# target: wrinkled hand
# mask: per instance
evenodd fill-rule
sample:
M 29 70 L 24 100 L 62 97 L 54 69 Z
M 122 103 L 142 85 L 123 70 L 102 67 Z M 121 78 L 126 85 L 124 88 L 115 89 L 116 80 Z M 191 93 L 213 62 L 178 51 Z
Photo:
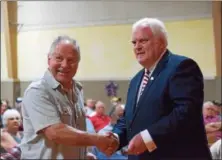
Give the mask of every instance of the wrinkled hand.
M 130 143 L 129 141 L 128 150 L 128 154 L 131 155 L 129 154 L 134 155 L 138 155 L 142 153 L 147 150 L 146 146 L 140 134 L 140 133 L 136 135 L 131 139 Z
M 108 132 L 104 135 L 99 135 L 99 137 L 97 147 L 99 150 L 108 156 L 110 156 L 118 149 L 119 143 L 119 142 L 116 136 L 111 132 Z
M 96 160 L 97 159 L 95 155 L 93 153 L 89 152 L 88 152 L 86 156 L 87 160 Z

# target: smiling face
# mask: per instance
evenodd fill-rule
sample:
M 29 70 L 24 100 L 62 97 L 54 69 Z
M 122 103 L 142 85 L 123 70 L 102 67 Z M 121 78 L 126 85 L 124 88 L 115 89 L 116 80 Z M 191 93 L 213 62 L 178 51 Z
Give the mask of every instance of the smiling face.
M 158 59 L 162 54 L 165 48 L 164 40 L 162 36 L 154 36 L 150 27 L 146 26 L 139 26 L 133 31 L 132 36 L 132 41 L 134 53 L 138 62 L 144 67 L 149 69 Z
M 62 42 L 61 42 L 57 45 L 53 54 L 48 56 L 48 63 L 49 69 L 57 81 L 61 83 L 62 85 L 66 86 L 68 82 L 69 83 L 72 82 L 72 78 L 74 77 L 76 73 L 78 68 L 79 58 L 79 54 L 72 44 L 66 41 Z

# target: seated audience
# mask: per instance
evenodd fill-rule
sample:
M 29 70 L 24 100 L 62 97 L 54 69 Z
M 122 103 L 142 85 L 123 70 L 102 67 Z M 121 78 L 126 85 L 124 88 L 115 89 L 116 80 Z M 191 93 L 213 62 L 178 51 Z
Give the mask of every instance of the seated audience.
M 220 120 L 218 116 L 217 111 L 213 103 L 209 101 L 207 102 L 205 102 L 203 106 L 203 110 L 204 122 L 206 124 L 213 122 L 218 122 Z
M 123 104 L 117 104 L 117 106 L 116 106 L 114 111 L 112 115 L 111 116 L 111 121 L 112 125 L 115 125 L 118 119 L 123 116 L 125 107 Z
M 212 101 L 213 105 L 214 104 L 216 112 L 217 112 L 217 116 L 218 115 L 220 120 L 222 120 L 222 103 L 217 101 Z
M 2 118 L 3 122 L 3 130 L 9 133 L 14 139 L 18 144 L 20 143 L 23 136 L 23 135 L 20 131 L 19 133 L 19 128 L 21 120 L 21 118 L 20 114 L 17 110 L 13 109 L 10 109 L 5 111 Z
M 18 97 L 17 99 L 16 97 L 15 108 L 18 112 L 19 112 L 21 116 L 21 120 L 19 128 L 19 131 L 23 131 L 23 127 L 22 118 L 22 114 L 21 110 L 22 104 L 22 97 Z
M 108 114 L 110 117 L 112 116 L 115 111 L 116 106 L 120 104 L 121 104 L 122 99 L 119 97 L 113 97 L 111 100 L 111 105 L 110 110 Z
M 95 115 L 95 107 L 96 101 L 92 99 L 87 99 L 86 102 L 85 110 L 86 114 L 87 117 L 91 117 L 91 116 Z
M 209 145 L 213 144 L 216 141 L 221 138 L 221 122 L 218 115 L 214 105 L 212 102 L 205 102 L 203 106 L 203 115 L 205 126 L 206 131 Z
M 99 151 L 96 147 L 88 147 L 88 151 L 93 153 L 97 158 L 98 160 L 111 159 L 109 160 L 116 159 L 126 160 L 128 156 L 123 155 L 121 151 L 118 151 L 114 153 L 114 154 L 109 157 L 108 157 L 103 153 Z M 97 129 L 97 132 L 100 134 L 103 134 L 107 132 L 111 132 L 113 128 L 113 127 L 110 122 L 108 124 L 108 121 L 102 121 L 106 123 L 101 123 L 103 127 L 98 127 L 102 129 Z M 96 115 L 103 115 L 104 117 L 105 113 L 105 106 L 102 102 L 98 101 L 96 105 L 96 113 L 99 113 L 94 116 L 94 119 Z M 95 133 L 96 131 L 94 128 L 93 122 L 92 124 L 91 121 L 89 121 L 87 117 L 86 121 L 87 131 L 91 133 Z M 101 120 L 102 119 L 96 119 L 97 122 Z M 90 117 L 89 119 L 93 119 L 93 117 Z M 120 115 L 119 113 L 118 115 Z
M 96 132 L 97 132 L 109 124 L 110 124 L 111 120 L 111 118 L 105 114 L 105 104 L 103 102 L 99 101 L 98 101 L 95 106 L 96 107 L 95 111 L 95 115 L 91 117 L 88 118 L 91 120 L 91 121 L 94 127 Z

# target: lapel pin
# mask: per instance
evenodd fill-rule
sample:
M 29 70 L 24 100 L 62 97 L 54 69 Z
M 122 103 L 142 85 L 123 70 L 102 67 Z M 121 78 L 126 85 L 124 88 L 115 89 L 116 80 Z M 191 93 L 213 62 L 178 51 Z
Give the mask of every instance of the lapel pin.
M 150 80 L 154 80 L 154 77 L 151 77 Z

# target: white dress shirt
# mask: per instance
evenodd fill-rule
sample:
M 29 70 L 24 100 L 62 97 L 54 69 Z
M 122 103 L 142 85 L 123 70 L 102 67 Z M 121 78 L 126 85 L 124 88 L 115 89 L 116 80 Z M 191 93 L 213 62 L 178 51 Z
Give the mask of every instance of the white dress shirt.
M 148 130 L 146 129 L 140 132 L 140 133 L 143 140 L 149 152 L 151 152 L 155 150 L 156 148 L 157 150 L 157 147 L 150 134 Z M 167 50 L 165 50 L 158 60 L 155 63 L 151 68 L 149 68 L 150 73 L 149 76 L 149 81 L 152 80 L 156 79 L 154 78 L 156 77 L 152 77 L 152 75 L 158 63 L 166 51 Z M 140 88 L 138 93 L 140 93 L 142 86 L 141 88 L 142 84 L 141 82 Z M 137 98 L 137 103 L 139 100 L 139 98 Z M 145 71 L 147 70 L 146 68 Z M 139 97 L 138 95 L 137 97 Z

